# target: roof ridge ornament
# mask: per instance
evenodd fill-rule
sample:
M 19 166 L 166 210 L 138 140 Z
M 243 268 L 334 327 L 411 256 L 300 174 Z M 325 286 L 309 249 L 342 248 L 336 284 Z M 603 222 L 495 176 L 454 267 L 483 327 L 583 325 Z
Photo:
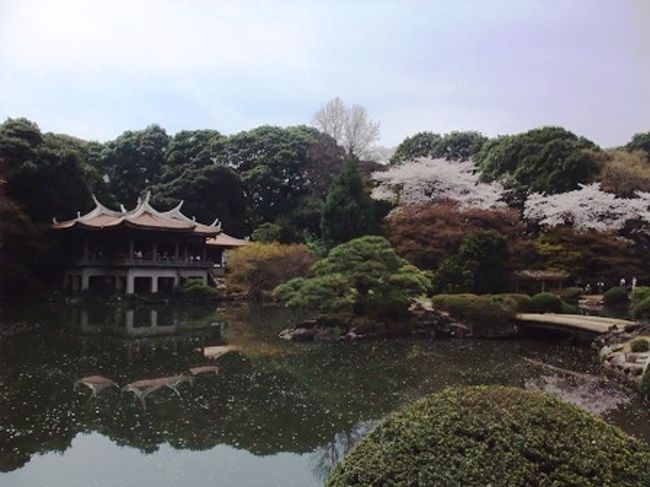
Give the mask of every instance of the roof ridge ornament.
M 219 226 L 220 226 L 220 219 L 217 217 L 210 226 L 214 227 Z
M 58 222 L 56 218 L 57 217 L 52 217 L 52 223 L 54 224 L 58 224 Z
M 120 204 L 120 210 L 122 214 L 126 214 L 127 212 L 127 211 L 123 204 L 121 202 Z

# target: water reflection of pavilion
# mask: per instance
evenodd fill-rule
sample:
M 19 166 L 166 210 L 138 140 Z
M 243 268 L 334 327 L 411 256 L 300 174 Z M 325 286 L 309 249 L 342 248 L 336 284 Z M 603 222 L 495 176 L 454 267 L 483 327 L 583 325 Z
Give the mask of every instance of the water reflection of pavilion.
M 198 319 L 192 320 L 184 319 L 174 314 L 164 307 L 142 307 L 134 308 L 116 307 L 111 309 L 101 308 L 74 308 L 70 310 L 68 322 L 83 335 L 108 335 L 124 337 L 137 338 L 181 335 L 208 336 L 220 339 L 223 322 L 216 320 L 213 311 Z

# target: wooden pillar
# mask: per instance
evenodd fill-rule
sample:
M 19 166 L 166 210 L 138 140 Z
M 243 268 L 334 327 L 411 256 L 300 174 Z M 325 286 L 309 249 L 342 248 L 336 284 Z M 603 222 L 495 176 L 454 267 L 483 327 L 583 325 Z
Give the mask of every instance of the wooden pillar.
M 157 244 L 157 243 L 154 242 L 153 244 L 152 251 L 152 259 L 155 261 L 159 260 L 157 258 L 158 249 Z
M 180 247 L 179 242 L 175 242 L 174 247 L 174 256 L 175 260 L 178 260 L 179 258 Z
M 129 242 L 129 250 L 128 257 L 129 259 L 133 259 L 134 257 L 134 243 L 133 239 L 130 239 Z
M 153 294 L 158 292 L 158 277 L 154 275 L 154 276 L 151 277 L 151 293 Z

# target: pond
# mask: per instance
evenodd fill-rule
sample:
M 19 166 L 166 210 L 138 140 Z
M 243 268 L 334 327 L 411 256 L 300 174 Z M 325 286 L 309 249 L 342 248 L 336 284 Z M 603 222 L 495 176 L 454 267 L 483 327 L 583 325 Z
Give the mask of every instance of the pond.
M 399 339 L 330 344 L 290 344 L 277 338 L 278 331 L 300 317 L 283 309 L 232 303 L 219 309 L 214 306 L 181 306 L 126 308 L 98 306 L 94 308 L 21 306 L 3 310 L 0 328 L 0 485 L 5 486 L 180 486 L 317 486 L 350 447 L 388 413 L 427 394 L 453 384 L 502 384 L 547 390 L 596 411 L 606 419 L 645 441 L 650 441 L 650 417 L 634 392 L 593 376 L 601 374 L 594 352 L 587 344 L 564 335 L 527 337 L 510 340 L 429 340 Z M 209 367 L 191 381 L 182 381 L 157 389 L 139 401 L 132 392 L 121 390 L 128 384 L 144 379 L 177 378 L 194 367 L 218 365 L 218 373 Z M 116 382 L 93 395 L 90 388 L 75 381 L 95 374 Z M 229 345 L 239 349 L 215 359 L 204 357 L 205 346 Z

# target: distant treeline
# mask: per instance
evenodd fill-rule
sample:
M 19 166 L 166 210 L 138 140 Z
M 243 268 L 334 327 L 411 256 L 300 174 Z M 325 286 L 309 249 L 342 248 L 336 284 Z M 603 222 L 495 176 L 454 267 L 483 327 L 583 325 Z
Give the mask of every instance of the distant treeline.
M 92 208 L 92 194 L 109 207 L 132 207 L 143 191 L 152 190 L 154 207 L 166 210 L 184 199 L 184 212 L 202 222 L 210 222 L 219 217 L 227 233 L 240 237 L 272 230 L 276 239 L 285 242 L 303 242 L 321 239 L 322 210 L 330 187 L 346 163 L 346 151 L 329 136 L 312 127 L 300 126 L 283 128 L 264 126 L 230 136 L 211 130 L 181 131 L 171 137 L 157 124 L 138 131 L 126 131 L 115 139 L 104 143 L 83 140 L 69 135 L 43 133 L 34 122 L 21 118 L 6 120 L 0 127 L 0 191 L 2 274 L 6 291 L 28 290 L 34 269 L 55 269 L 47 238 L 42 238 L 53 218 L 69 219 Z M 455 160 L 474 160 L 484 179 L 506 181 L 515 195 L 533 191 L 553 193 L 576 189 L 580 183 L 601 181 L 604 189 L 625 196 L 637 190 L 650 191 L 650 133 L 638 134 L 623 148 L 604 151 L 592 142 L 561 128 L 547 127 L 516 135 L 489 139 L 476 132 L 455 132 L 445 135 L 423 132 L 407 138 L 399 145 L 390 162 L 396 164 L 417 157 L 445 158 Z M 369 187 L 369 174 L 386 167 L 373 161 L 354 161 Z M 378 219 L 386 214 L 387 207 L 377 212 Z

